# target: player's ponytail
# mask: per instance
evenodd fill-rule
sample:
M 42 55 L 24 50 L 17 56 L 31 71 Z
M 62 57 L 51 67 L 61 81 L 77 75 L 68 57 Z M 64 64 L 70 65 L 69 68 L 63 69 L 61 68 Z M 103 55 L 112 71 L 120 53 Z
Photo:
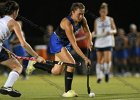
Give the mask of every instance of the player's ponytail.
M 7 1 L 5 4 L 5 15 L 11 15 L 13 12 L 18 10 L 19 9 L 19 5 L 14 1 Z
M 0 5 L 0 16 L 3 17 L 5 15 L 11 15 L 13 12 L 18 10 L 19 9 L 19 5 L 14 1 L 8 1 Z

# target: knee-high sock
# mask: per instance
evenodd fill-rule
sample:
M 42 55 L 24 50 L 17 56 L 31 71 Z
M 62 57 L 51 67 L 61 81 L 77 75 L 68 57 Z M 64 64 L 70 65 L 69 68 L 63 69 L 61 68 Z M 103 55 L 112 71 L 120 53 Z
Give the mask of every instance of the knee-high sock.
M 12 87 L 16 80 L 18 79 L 19 75 L 16 71 L 11 71 L 9 74 L 8 78 L 4 86 L 5 87 Z
M 102 79 L 103 77 L 103 64 L 101 64 L 97 63 L 96 66 L 96 71 L 97 79 Z
M 66 70 L 65 75 L 65 92 L 66 92 L 70 90 L 71 90 L 71 88 L 73 77 L 73 72 L 67 72 Z
M 110 72 L 111 64 L 112 66 L 111 62 L 107 63 L 104 63 L 104 74 L 109 74 Z

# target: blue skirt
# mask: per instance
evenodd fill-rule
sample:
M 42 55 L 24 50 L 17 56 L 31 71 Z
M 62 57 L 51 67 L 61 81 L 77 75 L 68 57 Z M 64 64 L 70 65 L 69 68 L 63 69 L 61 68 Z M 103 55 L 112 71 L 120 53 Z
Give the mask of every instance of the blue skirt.
M 55 32 L 53 32 L 50 38 L 48 49 L 49 51 L 48 52 L 52 54 L 55 54 L 61 52 L 62 47 L 66 47 L 68 51 L 69 50 L 70 52 L 71 48 L 71 45 L 69 41 L 66 42 L 68 43 L 64 43 L 67 45 L 64 45 L 60 38 L 59 38 Z

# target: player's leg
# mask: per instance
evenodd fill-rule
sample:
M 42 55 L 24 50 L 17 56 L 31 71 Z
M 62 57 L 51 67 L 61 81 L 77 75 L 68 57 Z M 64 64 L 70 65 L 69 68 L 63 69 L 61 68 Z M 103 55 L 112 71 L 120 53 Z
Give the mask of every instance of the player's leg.
M 140 72 L 139 68 L 140 62 L 139 56 L 140 58 L 140 47 L 138 45 L 136 48 L 136 54 L 135 52 L 136 60 L 136 65 L 135 63 L 136 69 L 135 68 L 136 72 L 135 75 L 136 77 L 139 76 L 139 70 Z
M 122 51 L 122 57 L 120 58 L 122 61 L 122 68 L 124 68 L 124 71 L 123 72 L 125 76 L 129 75 L 128 70 L 129 72 L 128 67 L 128 63 L 127 65 L 128 61 L 128 53 L 126 48 L 125 47 Z
M 104 67 L 105 81 L 108 82 L 109 80 L 109 76 L 112 62 L 112 51 L 108 50 L 104 51 Z
M 55 64 L 55 65 L 52 69 L 52 71 L 51 69 L 52 74 L 57 75 L 61 74 L 63 72 L 64 68 L 62 65 Z M 56 54 L 55 57 L 55 61 L 62 61 L 60 59 Z
M 65 75 L 65 94 L 64 92 L 63 97 L 74 97 L 78 95 L 72 90 L 71 89 L 73 77 L 73 75 L 75 68 L 71 66 L 67 66 L 66 68 Z M 58 56 L 61 61 L 70 63 L 75 64 L 75 61 L 69 52 L 64 46 L 61 50 L 61 52 L 56 54 L 57 56 L 57 58 Z M 59 70 L 59 69 L 57 66 L 58 70 Z
M 10 68 L 12 71 L 10 72 L 6 82 L 2 88 L 0 89 L 0 93 L 5 95 L 9 94 L 8 95 L 15 97 L 18 97 L 22 94 L 20 93 L 16 90 L 15 90 L 12 88 L 14 84 L 19 77 L 19 75 L 22 71 L 22 67 L 16 58 L 12 57 L 14 58 L 11 58 L 5 61 L 4 61 L 0 63 Z
M 27 56 L 27 52 L 26 51 L 21 45 L 22 44 L 17 44 L 13 46 L 13 53 L 17 55 L 18 56 L 23 56 L 23 57 Z M 26 80 L 27 78 L 26 72 L 26 68 L 27 64 L 26 65 L 22 59 L 18 59 L 18 60 L 23 67 L 22 73 L 21 74 L 23 75 L 23 79 Z
M 100 83 L 103 77 L 103 61 L 104 63 L 103 59 L 104 61 L 103 56 L 103 52 L 101 51 L 97 51 L 96 54 L 97 54 L 97 58 L 96 71 L 97 79 L 97 83 Z

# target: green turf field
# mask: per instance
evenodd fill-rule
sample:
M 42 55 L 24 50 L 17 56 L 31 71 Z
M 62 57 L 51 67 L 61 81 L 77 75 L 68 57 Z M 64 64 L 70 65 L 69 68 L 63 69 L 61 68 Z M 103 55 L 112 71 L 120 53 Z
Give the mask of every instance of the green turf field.
M 73 88 L 79 95 L 79 97 L 71 98 L 65 98 L 61 97 L 61 94 L 64 92 L 62 91 L 64 88 L 64 77 L 62 76 L 57 76 L 39 75 L 30 76 L 28 80 L 25 81 L 20 78 L 19 79 L 14 86 L 14 87 L 22 93 L 22 95 L 20 98 L 16 98 L 16 99 L 9 96 L 4 96 L 0 94 L 0 100 L 33 100 L 31 99 L 38 100 L 79 100 L 140 100 L 140 78 L 129 77 L 127 78 L 112 77 L 110 82 L 109 83 L 105 83 L 103 80 L 101 84 L 97 84 L 96 82 L 96 78 L 94 76 L 90 76 L 90 83 L 92 91 L 97 95 L 95 96 L 97 97 L 93 98 L 88 97 L 86 89 L 86 76 L 75 76 L 74 79 L 73 84 Z M 4 83 L 6 79 L 6 77 L 2 76 L 0 76 L 0 85 L 1 87 Z M 57 89 L 57 88 L 53 86 L 51 82 L 53 82 L 57 84 L 61 89 Z

